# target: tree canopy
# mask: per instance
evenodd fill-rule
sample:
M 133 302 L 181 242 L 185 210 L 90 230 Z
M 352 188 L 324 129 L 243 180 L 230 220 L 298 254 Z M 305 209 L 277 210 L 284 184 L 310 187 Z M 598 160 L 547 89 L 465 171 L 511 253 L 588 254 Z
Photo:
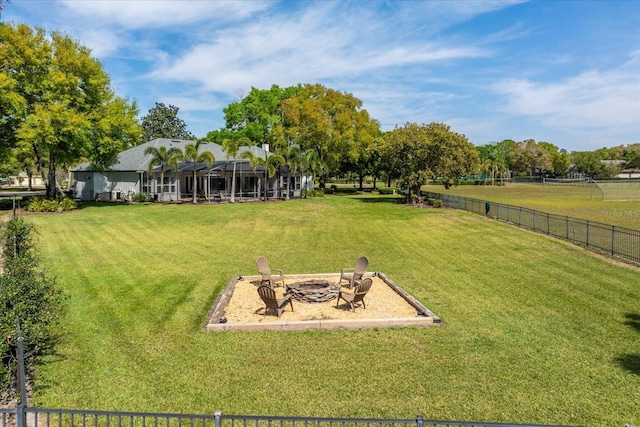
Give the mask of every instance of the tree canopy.
M 488 144 L 476 147 L 480 158 L 481 171 L 487 172 L 491 177 L 492 185 L 498 176 L 502 177 L 505 171 L 509 170 L 509 163 L 508 158 L 511 151 L 516 144 L 515 141 L 509 140 L 504 140 L 500 142 L 492 144 Z
M 345 164 L 355 164 L 363 157 L 379 133 L 379 123 L 370 117 L 367 111 L 362 108 L 362 101 L 351 94 L 330 89 L 318 84 L 308 84 L 299 88 L 296 95 L 287 99 L 282 102 L 282 127 L 279 131 L 279 140 L 298 145 L 305 152 L 313 151 L 315 173 L 319 178 L 322 189 L 327 177 L 340 171 L 341 166 Z
M 226 128 L 227 129 L 235 132 L 236 137 L 246 137 L 255 144 L 271 144 L 273 141 L 273 129 L 281 122 L 281 114 L 280 110 L 282 101 L 294 95 L 298 89 L 298 87 L 281 88 L 277 85 L 272 85 L 270 89 L 263 90 L 252 87 L 248 95 L 241 100 L 230 104 L 224 109 Z
M 441 123 L 431 123 L 427 125 L 419 125 L 415 123 L 408 123 L 403 127 L 398 127 L 392 131 L 385 134 L 382 149 L 382 156 L 388 167 L 387 172 L 397 178 L 401 187 L 408 189 L 412 193 L 418 193 L 421 187 L 431 178 L 435 178 L 444 184 L 446 188 L 457 184 L 461 177 L 475 173 L 479 160 L 478 154 L 474 146 L 469 142 L 465 136 L 452 131 L 448 125 Z
M 140 138 L 140 128 L 136 120 L 137 104 L 116 96 L 110 85 L 110 79 L 98 61 L 91 56 L 91 51 L 61 32 L 52 32 L 48 38 L 43 28 L 32 28 L 23 24 L 17 26 L 2 24 L 0 29 L 0 90 L 0 136 L 3 146 L 0 153 L 6 156 L 8 150 L 15 149 L 20 154 L 15 157 L 25 164 L 33 165 L 45 179 L 47 197 L 56 197 L 56 172 L 58 167 L 67 167 L 86 159 L 91 161 L 96 168 L 104 168 L 114 163 L 119 152 L 136 144 Z
M 318 84 L 308 84 L 284 88 L 274 85 L 270 89 L 262 90 L 253 87 L 249 94 L 241 100 L 230 104 L 224 109 L 226 128 L 210 132 L 207 136 L 208 140 L 220 143 L 227 139 L 245 138 L 253 144 L 269 144 L 269 150 L 282 157 L 287 165 L 295 169 L 304 167 L 320 178 L 320 186 L 323 187 L 327 176 L 348 168 L 363 170 L 357 162 L 366 162 L 371 147 L 379 133 L 379 125 L 362 107 L 362 102 L 351 94 L 330 89 Z
M 142 119 L 142 135 L 141 142 L 147 142 L 154 139 L 159 138 L 195 140 L 195 136 L 188 131 L 186 123 L 178 117 L 179 108 L 172 105 L 167 106 L 163 103 L 157 103 L 147 113 Z

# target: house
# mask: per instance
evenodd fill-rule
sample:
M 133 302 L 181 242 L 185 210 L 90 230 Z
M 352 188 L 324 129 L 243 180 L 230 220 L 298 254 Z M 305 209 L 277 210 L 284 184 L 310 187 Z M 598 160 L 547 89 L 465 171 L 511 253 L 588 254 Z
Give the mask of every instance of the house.
M 601 162 L 606 165 L 610 167 L 614 167 L 619 169 L 619 172 L 615 176 L 615 178 L 622 179 L 636 179 L 640 178 L 640 169 L 636 168 L 623 168 L 628 163 L 624 160 L 602 160 Z
M 20 171 L 17 175 L 9 176 L 6 185 L 18 187 L 24 186 L 37 187 L 43 187 L 45 184 L 40 174 L 34 174 L 30 176 L 24 171 Z
M 164 183 L 160 182 L 162 174 L 160 168 L 156 166 L 149 174 L 149 165 L 153 156 L 144 154 L 148 146 L 184 149 L 186 145 L 196 141 L 159 138 L 134 147 L 119 154 L 117 162 L 107 170 L 100 171 L 92 169 L 90 163 L 84 163 L 71 170 L 75 183 L 75 197 L 84 200 L 130 200 L 136 193 L 143 193 L 156 201 L 163 197 L 165 201 L 179 201 L 193 198 L 193 171 L 195 166 L 197 178 L 195 191 L 198 198 L 206 200 L 225 200 L 231 197 L 233 173 L 233 159 L 228 160 L 223 148 L 217 144 L 208 142 L 200 144 L 200 152 L 207 151 L 212 152 L 216 160 L 210 169 L 205 163 L 180 162 L 176 170 L 166 167 L 164 173 Z M 237 158 L 236 164 L 235 200 L 258 199 L 264 195 L 264 184 L 265 174 L 263 166 L 252 168 L 248 160 Z M 287 165 L 280 167 L 273 178 L 267 181 L 268 198 L 283 198 L 300 196 L 302 189 L 313 189 L 312 178 L 297 173 L 290 176 Z M 248 151 L 261 158 L 271 154 L 264 148 L 253 146 L 240 148 L 240 153 Z
M 620 173 L 616 175 L 616 178 L 627 179 L 640 179 L 640 169 L 628 168 L 630 169 L 623 169 Z

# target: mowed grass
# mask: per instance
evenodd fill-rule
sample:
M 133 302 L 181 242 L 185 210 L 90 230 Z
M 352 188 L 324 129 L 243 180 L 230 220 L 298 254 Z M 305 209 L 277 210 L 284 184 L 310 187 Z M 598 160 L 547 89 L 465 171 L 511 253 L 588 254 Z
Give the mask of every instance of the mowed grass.
M 70 295 L 65 335 L 57 354 L 38 369 L 32 404 L 47 407 L 133 411 L 246 414 L 337 417 L 413 417 L 419 413 L 431 419 L 614 426 L 640 423 L 637 398 L 640 385 L 640 285 L 638 269 L 612 264 L 579 247 L 463 211 L 442 209 L 418 209 L 398 204 L 391 198 L 368 196 L 332 196 L 284 202 L 210 205 L 91 205 L 72 213 L 26 216 L 40 230 L 41 261 Z M 201 328 L 215 298 L 233 275 L 256 274 L 255 258 L 265 254 L 271 265 L 288 273 L 336 272 L 353 264 L 360 254 L 370 257 L 370 271 L 383 271 L 443 319 L 444 327 L 339 331 L 206 333 Z
M 451 188 L 447 190 L 442 186 L 431 185 L 423 187 L 423 191 L 428 191 L 446 194 L 452 194 L 472 198 L 497 202 L 555 214 L 594 221 L 633 229 L 640 230 L 640 203 L 637 199 L 640 194 L 636 195 L 636 201 L 625 201 L 603 200 L 601 190 L 586 187 L 570 186 L 559 186 L 509 183 L 504 186 L 485 186 L 463 185 Z

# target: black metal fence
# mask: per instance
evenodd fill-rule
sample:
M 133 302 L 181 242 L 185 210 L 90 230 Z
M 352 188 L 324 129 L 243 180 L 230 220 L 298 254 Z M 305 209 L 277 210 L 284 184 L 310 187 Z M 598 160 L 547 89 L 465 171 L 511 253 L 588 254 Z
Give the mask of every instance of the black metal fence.
M 430 192 L 422 194 L 428 198 L 437 198 L 442 199 L 444 206 L 458 209 L 462 209 L 514 224 L 572 242 L 633 263 L 640 263 L 640 231 L 602 223 L 547 213 L 521 207 L 459 196 Z
M 209 415 L 164 413 L 90 411 L 35 408 L 23 408 L 24 413 L 18 423 L 18 409 L 0 409 L 0 427 L 446 427 L 465 426 L 488 427 L 542 427 L 542 425 L 526 424 L 493 423 L 428 420 L 421 416 L 411 419 L 339 418 L 289 417 L 241 415 L 226 415 L 219 412 Z

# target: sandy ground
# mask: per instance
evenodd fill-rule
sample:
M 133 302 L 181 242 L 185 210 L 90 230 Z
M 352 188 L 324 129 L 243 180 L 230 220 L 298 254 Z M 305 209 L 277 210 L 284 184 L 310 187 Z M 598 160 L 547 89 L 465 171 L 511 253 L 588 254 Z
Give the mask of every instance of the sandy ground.
M 242 280 L 237 282 L 232 295 L 224 311 L 228 323 L 247 322 L 268 322 L 328 319 L 353 319 L 410 318 L 417 317 L 416 309 L 400 296 L 381 279 L 377 277 L 372 277 L 373 283 L 371 288 L 365 297 L 366 309 L 360 305 L 356 307 L 355 313 L 352 312 L 350 306 L 344 300 L 340 300 L 339 304 L 336 308 L 336 300 L 322 303 L 309 303 L 293 300 L 294 312 L 287 306 L 280 319 L 274 314 L 264 315 L 264 305 L 257 292 L 257 285 L 249 280 Z M 285 289 L 277 286 L 276 291 L 278 298 L 282 297 Z M 333 278 L 317 278 L 332 283 L 337 283 L 338 277 Z M 286 279 L 286 284 L 301 281 L 301 279 Z M 307 277 L 303 280 L 314 279 Z

